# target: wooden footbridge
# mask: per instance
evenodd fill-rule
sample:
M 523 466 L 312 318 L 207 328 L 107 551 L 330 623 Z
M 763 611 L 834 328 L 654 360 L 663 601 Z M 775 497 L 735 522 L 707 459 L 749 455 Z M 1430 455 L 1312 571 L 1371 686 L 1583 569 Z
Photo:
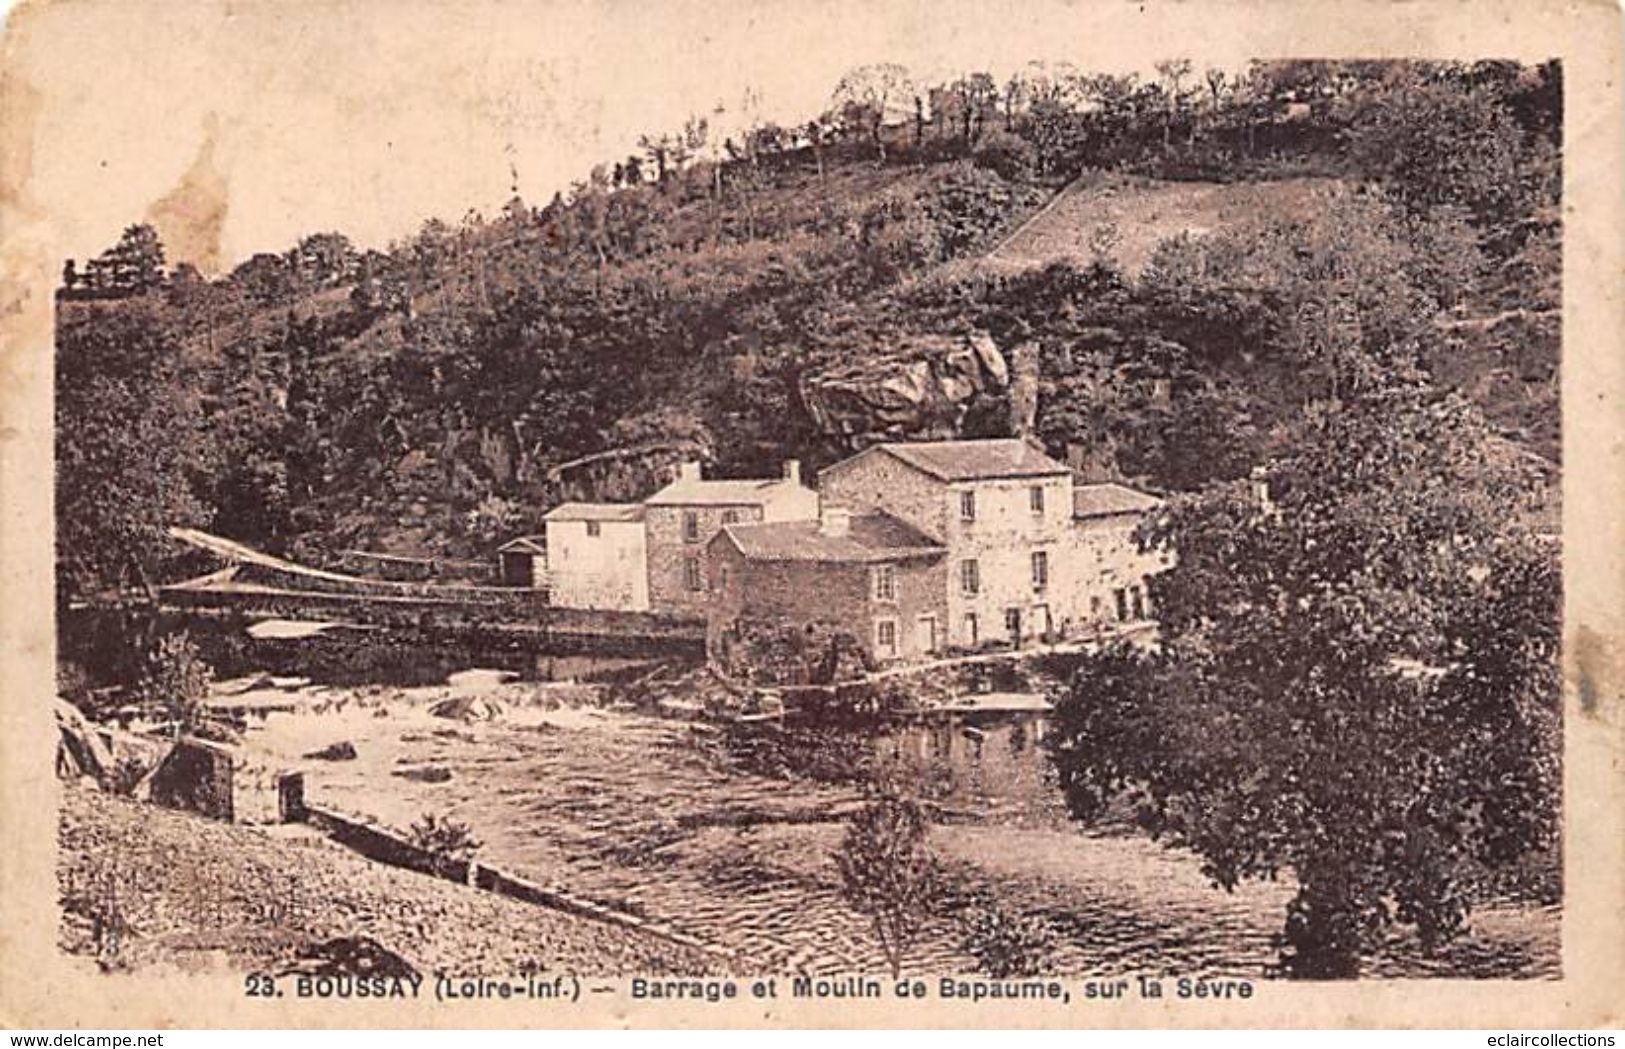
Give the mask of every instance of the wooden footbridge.
M 303 565 L 260 551 L 236 541 L 191 528 L 171 528 L 174 540 L 210 554 L 224 565 L 216 571 L 159 589 L 159 605 L 167 610 L 194 615 L 335 620 L 361 625 L 464 632 L 477 631 L 533 640 L 539 648 L 565 647 L 581 651 L 692 654 L 703 653 L 705 625 L 702 619 L 653 613 L 567 608 L 550 605 L 546 589 L 370 579 Z

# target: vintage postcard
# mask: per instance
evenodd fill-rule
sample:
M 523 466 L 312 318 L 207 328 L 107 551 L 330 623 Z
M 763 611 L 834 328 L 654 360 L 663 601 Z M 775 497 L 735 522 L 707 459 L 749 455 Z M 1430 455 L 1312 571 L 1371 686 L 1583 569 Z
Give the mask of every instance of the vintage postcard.
M 1618 1027 L 1625 984 L 1622 603 L 1620 11 L 1607 3 L 1108 2 L 332 0 L 37 0 L 9 11 L 0 59 L 2 704 L 0 708 L 0 1022 L 17 1027 Z

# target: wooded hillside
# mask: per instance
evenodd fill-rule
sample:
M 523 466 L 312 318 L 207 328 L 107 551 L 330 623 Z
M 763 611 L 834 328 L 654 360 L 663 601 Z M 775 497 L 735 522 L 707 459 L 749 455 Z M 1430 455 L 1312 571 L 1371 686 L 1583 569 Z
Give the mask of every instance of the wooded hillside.
M 827 463 L 876 433 L 908 434 L 910 412 L 833 432 L 805 393 L 832 372 L 877 384 L 982 332 L 1007 356 L 1026 345 L 1037 363 L 1037 433 L 1055 455 L 1081 450 L 1092 469 L 1167 491 L 1237 477 L 1288 442 L 1301 412 L 1401 380 L 1468 394 L 1514 452 L 1556 469 L 1559 312 L 1561 83 L 1557 66 L 1264 62 L 1238 77 L 1166 62 L 1150 81 L 1034 66 L 1002 84 L 983 74 L 918 86 L 898 66 L 863 67 L 837 84 L 829 111 L 796 128 L 760 123 L 719 143 L 703 119 L 645 139 L 540 208 L 515 197 L 499 215 L 432 221 L 387 250 L 358 250 L 340 232 L 313 233 L 283 254 L 258 254 L 219 279 L 167 263 L 152 229 L 136 225 L 103 257 L 64 271 L 58 342 L 58 507 L 64 590 L 77 594 L 162 574 L 164 524 L 190 524 L 308 560 L 345 548 L 482 557 L 564 498 L 629 499 L 648 491 L 676 459 L 702 457 L 717 474 L 771 472 L 784 457 Z M 1008 394 L 992 386 L 967 398 L 951 425 L 966 436 L 1009 432 Z

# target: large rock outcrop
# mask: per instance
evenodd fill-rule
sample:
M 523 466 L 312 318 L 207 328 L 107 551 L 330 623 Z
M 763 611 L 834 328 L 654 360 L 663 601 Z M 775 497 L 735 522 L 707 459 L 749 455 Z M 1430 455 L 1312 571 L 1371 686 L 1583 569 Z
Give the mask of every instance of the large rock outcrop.
M 824 433 L 853 448 L 889 439 L 948 439 L 960 436 L 971 412 L 998 412 L 1009 419 L 1009 432 L 1019 435 L 1029 432 L 1036 409 L 1037 359 L 1035 348 L 1017 347 L 1008 360 L 984 331 L 964 336 L 932 336 L 913 339 L 891 352 L 805 375 L 799 388 L 805 406 Z

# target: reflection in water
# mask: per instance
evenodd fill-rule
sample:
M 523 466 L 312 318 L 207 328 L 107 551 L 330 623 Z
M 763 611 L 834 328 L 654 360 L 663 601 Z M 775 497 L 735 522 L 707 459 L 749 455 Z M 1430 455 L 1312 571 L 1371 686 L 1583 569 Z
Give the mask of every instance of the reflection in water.
M 868 739 L 868 748 L 880 769 L 914 784 L 934 801 L 951 808 L 962 808 L 1024 824 L 1065 826 L 1064 814 L 1052 764 L 1041 745 L 1047 723 L 1044 715 L 1028 711 L 997 714 L 969 714 L 944 711 L 908 723 L 877 728 L 851 730 L 858 740 Z

